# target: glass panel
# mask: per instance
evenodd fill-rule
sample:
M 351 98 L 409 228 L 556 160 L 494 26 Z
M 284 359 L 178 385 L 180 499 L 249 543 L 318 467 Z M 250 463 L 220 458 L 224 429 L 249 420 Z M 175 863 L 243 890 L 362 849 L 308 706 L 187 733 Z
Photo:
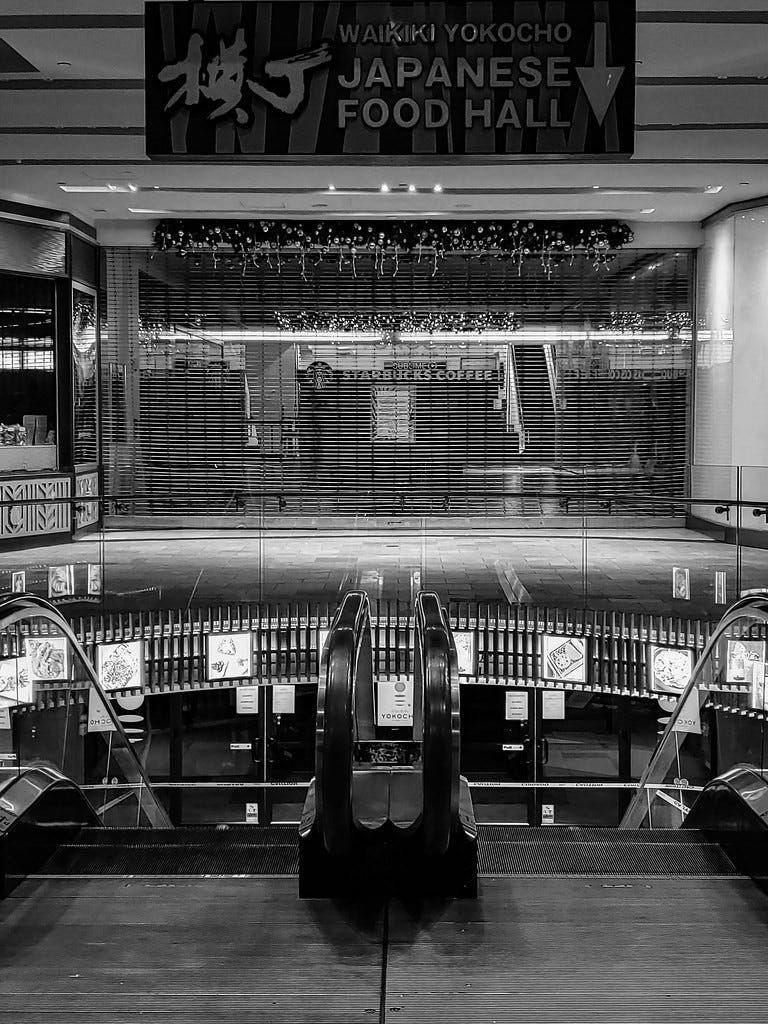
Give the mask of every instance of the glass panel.
M 56 468 L 55 430 L 56 426 L 56 387 L 53 320 L 54 294 L 53 283 L 2 273 L 0 277 L 0 472 L 23 470 L 38 471 Z
M 98 462 L 98 412 L 99 404 L 96 299 L 92 293 L 73 287 L 73 318 L 72 331 L 73 377 L 74 456 L 75 464 Z
M 626 729 L 626 709 L 619 705 L 624 699 L 598 693 L 583 692 L 565 693 L 562 699 L 562 718 L 547 718 L 547 697 L 555 691 L 542 691 L 544 716 L 542 721 L 543 753 L 544 757 L 540 777 L 545 781 L 585 779 L 615 781 L 619 779 L 619 731 L 622 726 Z

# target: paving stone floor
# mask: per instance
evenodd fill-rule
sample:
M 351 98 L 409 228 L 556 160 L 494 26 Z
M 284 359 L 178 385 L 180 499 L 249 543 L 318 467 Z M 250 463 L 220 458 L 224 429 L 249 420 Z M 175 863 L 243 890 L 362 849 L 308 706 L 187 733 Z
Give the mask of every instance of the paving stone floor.
M 591 607 L 691 616 L 719 616 L 723 609 L 714 605 L 715 570 L 726 571 L 728 602 L 736 598 L 738 589 L 768 587 L 768 550 L 742 548 L 737 567 L 737 550 L 694 531 L 671 527 L 594 528 L 586 536 L 575 527 L 508 528 L 494 524 L 422 530 L 399 521 L 386 527 L 317 529 L 230 530 L 170 529 L 106 532 L 73 542 L 0 552 L 0 590 L 10 589 L 12 571 L 26 569 L 28 590 L 47 596 L 48 566 L 74 564 L 76 595 L 86 594 L 87 563 L 99 563 L 103 566 L 104 604 L 108 608 L 191 607 L 259 599 L 272 602 L 325 601 L 334 604 L 342 590 L 360 586 L 374 598 L 410 600 L 414 589 L 433 588 L 446 600 L 526 602 L 557 607 Z M 691 601 L 673 600 L 671 592 L 672 566 L 689 569 Z

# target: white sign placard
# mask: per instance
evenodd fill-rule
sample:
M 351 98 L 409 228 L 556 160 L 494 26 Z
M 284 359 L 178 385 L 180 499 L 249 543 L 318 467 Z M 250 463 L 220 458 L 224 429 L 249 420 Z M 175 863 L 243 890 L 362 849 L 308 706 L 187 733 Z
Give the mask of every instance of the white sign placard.
M 698 687 L 694 687 L 688 696 L 683 706 L 676 716 L 674 722 L 672 732 L 681 733 L 701 734 L 700 707 Z
M 690 600 L 690 575 L 689 568 L 673 567 L 672 572 L 672 595 L 674 599 L 683 600 Z
M 727 644 L 727 658 L 726 683 L 751 683 L 752 677 L 752 663 L 765 662 L 765 642 L 761 640 L 736 640 L 728 639 Z
M 582 683 L 586 683 L 586 639 L 582 637 L 565 637 L 561 635 L 543 634 L 541 638 L 541 660 L 542 664 L 541 675 L 544 679 Z
M 648 686 L 654 692 L 671 693 L 679 696 L 685 688 L 689 681 L 693 667 L 693 654 L 691 650 L 649 645 L 648 650 Z
M 108 692 L 129 689 L 139 689 L 143 686 L 144 676 L 144 660 L 143 641 L 137 640 L 117 643 L 97 645 L 97 670 L 99 681 L 103 689 Z
M 48 598 L 52 599 L 70 596 L 74 596 L 74 565 L 70 565 L 50 566 L 48 572 Z
M 275 684 L 272 688 L 272 708 L 273 714 L 291 714 L 295 713 L 295 686 L 291 684 Z
M 477 674 L 476 667 L 476 659 L 475 636 L 474 632 L 470 631 L 453 631 L 453 637 L 457 654 L 458 672 L 459 676 L 474 676 Z
M 384 679 L 377 682 L 377 726 L 413 726 L 413 684 L 412 680 L 401 679 L 393 680 Z
M 0 706 L 6 707 L 19 704 L 31 703 L 33 699 L 33 687 L 29 672 L 26 658 L 13 658 L 0 661 Z
M 766 688 L 765 684 L 766 680 L 766 663 L 762 661 L 755 661 L 750 663 L 751 675 L 751 681 L 750 704 L 753 709 L 764 711 L 766 710 Z
M 25 640 L 25 653 L 31 681 L 52 682 L 69 681 L 70 672 L 70 650 L 68 640 L 64 637 L 51 636 L 42 638 L 29 638 Z
M 110 732 L 115 731 L 115 727 L 109 714 L 100 696 L 95 688 L 92 685 L 89 690 L 88 705 L 88 721 L 87 730 L 90 733 L 101 732 Z
M 11 728 L 10 706 L 0 703 L 0 730 L 10 730 Z
M 252 742 L 231 742 L 229 746 L 231 751 L 248 751 L 252 750 Z
M 253 634 L 249 631 L 217 634 L 209 634 L 207 638 L 207 660 L 206 664 L 207 678 L 211 680 L 229 678 L 247 678 L 252 676 L 252 664 Z
M 102 568 L 100 564 L 96 563 L 89 563 L 87 567 L 87 592 L 89 596 L 101 596 L 103 588 Z
M 565 719 L 565 691 L 558 691 L 542 690 L 542 719 L 561 720 Z
M 554 825 L 555 821 L 555 809 L 553 804 L 542 804 L 542 825 Z
M 259 686 L 239 686 L 236 690 L 236 714 L 257 714 L 259 709 Z
M 259 822 L 258 803 L 246 803 L 245 810 L 246 823 L 251 824 L 258 824 Z
M 507 690 L 505 696 L 505 719 L 508 721 L 527 721 L 528 717 L 528 709 L 529 703 L 527 691 L 521 691 Z
M 22 570 L 23 571 L 16 571 L 12 573 L 12 581 L 11 590 L 15 593 L 22 593 L 26 591 L 26 572 Z

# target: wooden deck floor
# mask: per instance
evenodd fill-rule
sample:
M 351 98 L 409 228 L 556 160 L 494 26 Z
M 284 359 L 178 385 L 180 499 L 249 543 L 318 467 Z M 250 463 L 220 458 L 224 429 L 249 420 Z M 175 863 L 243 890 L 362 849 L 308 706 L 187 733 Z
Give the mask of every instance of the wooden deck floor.
M 327 901 L 298 901 L 296 878 L 189 878 L 157 877 L 29 878 L 0 907 L 0 1022 L 19 1024 L 123 1024 L 144 1021 L 281 1024 L 352 1022 L 497 1024 L 591 1024 L 611 1022 L 764 1024 L 768 1015 L 768 898 L 745 878 L 531 877 L 483 878 L 479 900 L 406 904 L 398 900 L 371 908 Z

